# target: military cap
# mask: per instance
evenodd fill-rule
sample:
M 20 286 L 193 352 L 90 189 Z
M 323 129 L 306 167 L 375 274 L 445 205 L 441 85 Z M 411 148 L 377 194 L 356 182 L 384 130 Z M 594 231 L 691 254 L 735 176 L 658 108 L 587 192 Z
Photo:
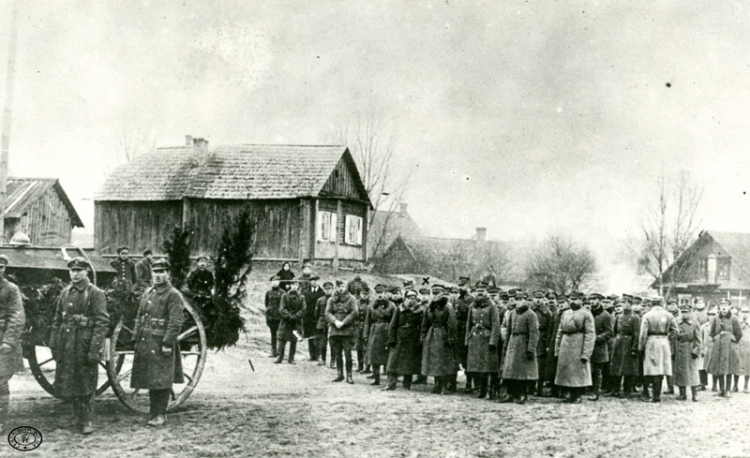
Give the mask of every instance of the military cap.
M 9 263 L 9 258 L 5 255 L 0 255 L 0 264 L 7 266 Z
M 305 268 L 312 268 L 312 265 L 308 262 L 304 262 L 302 266 L 303 270 Z
M 650 299 L 651 305 L 661 305 L 662 303 L 662 298 L 660 297 L 655 297 Z
M 617 294 L 613 294 L 608 296 L 607 295 L 607 299 L 613 301 L 615 301 L 619 299 L 619 296 L 615 295 Z
M 746 306 L 743 306 L 740 311 L 743 312 L 750 312 L 750 307 Z
M 67 263 L 67 267 L 71 270 L 84 270 L 90 268 L 90 264 L 85 258 L 81 257 L 74 257 Z
M 633 300 L 633 296 L 629 294 L 625 293 L 623 293 L 622 296 L 622 300 L 625 301 L 631 302 Z
M 515 298 L 517 293 L 518 292 L 514 289 L 510 289 L 507 293 L 510 299 L 511 298 Z
M 159 259 L 152 264 L 152 270 L 169 270 L 171 266 L 168 260 L 164 259 Z
M 413 280 L 405 280 L 403 284 L 404 288 L 412 288 L 414 284 Z
M 315 281 L 320 280 L 320 277 L 318 275 L 314 275 L 309 278 L 310 281 Z
M 456 294 L 460 293 L 460 291 L 458 287 L 452 287 L 450 291 L 452 292 L 450 293 L 456 293 Z
M 149 248 L 145 250 L 144 250 L 142 254 L 144 257 L 153 254 L 153 251 Z
M 691 307 L 689 303 L 685 303 L 679 306 L 679 308 L 680 311 L 688 311 L 688 313 L 691 309 Z
M 123 251 L 128 251 L 130 250 L 128 246 L 122 246 L 116 249 L 117 254 L 119 254 Z
M 487 289 L 488 285 L 485 283 L 481 281 L 480 281 L 476 283 L 475 286 L 476 289 Z
M 433 290 L 438 289 L 444 289 L 444 286 L 441 284 L 433 284 L 431 289 Z
M 488 289 L 488 293 L 491 294 L 497 294 L 499 293 L 499 289 L 495 287 L 489 287 Z
M 329 281 L 327 281 L 322 284 L 323 288 L 325 288 L 329 287 L 333 288 L 333 283 Z
M 201 255 L 197 257 L 196 261 L 198 261 L 198 262 L 202 260 L 208 261 L 209 259 L 208 257 L 204 255 Z
M 561 294 L 557 296 L 557 300 L 561 302 L 566 302 L 568 301 L 568 297 L 565 294 Z
M 518 291 L 517 293 L 516 291 L 516 298 L 519 299 L 526 299 L 528 298 L 528 294 L 526 292 L 522 291 Z
M 392 286 L 391 288 L 390 286 L 389 292 L 393 294 L 398 294 L 401 292 L 401 288 L 398 286 Z
M 537 290 L 533 292 L 533 297 L 536 298 L 544 298 L 545 294 L 546 293 L 542 290 Z
M 546 294 L 546 298 L 549 299 L 557 299 L 557 294 L 554 292 L 549 292 Z
M 406 297 L 413 297 L 417 295 L 417 292 L 412 289 L 410 289 L 406 291 L 405 294 Z
M 731 305 L 731 300 L 725 297 L 719 300 L 719 304 L 724 304 Z
M 375 292 L 378 294 L 380 294 L 386 291 L 387 288 L 386 285 L 382 284 L 377 284 L 374 288 Z
M 666 300 L 667 305 L 668 304 L 677 304 L 678 302 L 678 301 L 675 297 L 671 297 Z
M 462 276 L 458 278 L 458 284 L 459 286 L 463 286 L 469 283 L 470 281 L 470 277 L 464 276 Z
M 336 279 L 335 281 L 335 285 L 337 286 L 341 286 L 345 285 L 345 283 L 344 281 L 340 279 Z
M 634 303 L 639 303 L 643 302 L 643 298 L 639 296 L 633 296 L 632 299 Z
M 429 294 L 430 290 L 430 289 L 426 287 L 423 287 L 419 288 L 419 293 L 423 295 Z
M 508 293 L 507 292 L 503 292 L 499 294 L 499 298 L 502 300 L 506 301 L 510 299 L 510 297 Z
M 604 297 L 602 294 L 598 293 L 592 293 L 588 295 L 589 300 L 590 299 L 596 299 L 600 300 L 604 298 Z

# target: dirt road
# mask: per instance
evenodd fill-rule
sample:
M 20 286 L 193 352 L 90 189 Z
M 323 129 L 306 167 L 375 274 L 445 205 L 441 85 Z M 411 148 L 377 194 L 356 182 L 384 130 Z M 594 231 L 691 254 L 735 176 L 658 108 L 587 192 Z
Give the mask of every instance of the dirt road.
M 750 394 L 735 394 L 731 400 L 720 400 L 708 392 L 703 392 L 699 403 L 679 402 L 669 395 L 661 405 L 610 399 L 601 402 L 570 406 L 539 398 L 523 406 L 499 404 L 462 395 L 439 396 L 428 393 L 429 386 L 418 386 L 412 391 L 383 392 L 366 384 L 370 381 L 359 375 L 354 386 L 329 383 L 336 373 L 307 361 L 307 354 L 300 354 L 297 366 L 272 364 L 260 339 L 237 348 L 211 354 L 199 388 L 179 411 L 170 415 L 168 428 L 146 429 L 143 417 L 130 413 L 108 392 L 98 402 L 98 431 L 88 438 L 73 433 L 67 423 L 69 408 L 42 391 L 27 373 L 12 379 L 13 411 L 21 424 L 35 426 L 45 434 L 41 448 L 23 456 L 86 457 L 213 457 L 236 456 L 383 457 L 473 457 L 526 456 L 571 457 L 580 456 L 613 457 L 676 456 L 750 456 L 749 420 Z M 22 456 L 3 442 L 0 446 L 0 456 Z M 252 372 L 246 358 L 251 354 L 257 372 Z

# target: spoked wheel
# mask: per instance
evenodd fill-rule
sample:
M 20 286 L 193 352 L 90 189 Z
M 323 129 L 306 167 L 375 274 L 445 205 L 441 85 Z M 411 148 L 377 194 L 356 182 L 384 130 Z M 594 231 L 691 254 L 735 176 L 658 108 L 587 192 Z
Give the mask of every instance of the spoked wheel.
M 54 386 L 56 363 L 52 356 L 51 350 L 46 345 L 34 345 L 30 343 L 25 343 L 23 353 L 27 360 L 31 371 L 39 385 L 47 392 L 58 399 L 65 399 L 57 393 Z M 97 388 L 95 396 L 99 396 L 107 390 L 111 386 L 108 375 L 109 363 L 99 362 L 100 374 L 98 378 L 101 382 Z M 125 359 L 119 357 L 114 362 L 114 370 L 119 372 Z
M 177 340 L 179 344 L 184 379 L 184 383 L 173 384 L 168 411 L 173 409 L 185 402 L 198 384 L 204 368 L 207 348 L 205 330 L 197 313 L 190 304 L 185 303 L 185 318 L 182 332 L 178 335 Z M 148 413 L 150 408 L 148 390 L 130 388 L 134 354 L 134 345 L 131 341 L 133 331 L 120 320 L 113 333 L 110 355 L 110 362 L 107 366 L 107 374 L 113 390 L 122 403 L 135 412 Z M 118 369 L 118 361 L 122 361 Z

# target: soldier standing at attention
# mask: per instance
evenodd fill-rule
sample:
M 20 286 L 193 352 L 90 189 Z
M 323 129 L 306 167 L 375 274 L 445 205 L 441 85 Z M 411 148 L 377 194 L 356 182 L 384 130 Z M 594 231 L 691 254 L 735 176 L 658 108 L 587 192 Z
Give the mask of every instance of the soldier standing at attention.
M 594 319 L 590 312 L 582 307 L 582 298 L 577 295 L 571 294 L 570 301 L 570 309 L 562 312 L 556 338 L 554 352 L 558 358 L 558 364 L 555 381 L 556 386 L 567 388 L 570 393 L 569 397 L 563 402 L 576 404 L 581 403 L 581 397 L 586 387 L 591 385 L 592 381 L 590 363 L 590 358 L 594 350 L 595 340 Z
M 434 377 L 435 383 L 432 393 L 441 395 L 447 386 L 451 376 L 457 372 L 458 366 L 455 356 L 456 322 L 455 313 L 449 302 L 448 298 L 440 294 L 433 285 L 434 298 L 424 312 L 421 328 L 421 335 L 420 339 L 423 344 L 421 371 L 425 377 L 430 376 Z
M 271 336 L 271 352 L 270 357 L 278 357 L 277 336 L 278 328 L 281 320 L 280 309 L 280 305 L 283 294 L 278 277 L 274 276 L 272 280 L 272 286 L 271 290 L 267 291 L 265 297 L 265 313 L 266 323 L 270 330 Z
M 453 305 L 455 313 L 457 325 L 457 340 L 456 344 L 457 350 L 457 358 L 460 365 L 466 375 L 466 392 L 471 392 L 472 388 L 473 374 L 469 374 L 466 369 L 467 365 L 468 348 L 466 344 L 466 329 L 469 312 L 474 302 L 475 298 L 469 293 L 469 284 L 470 278 L 465 276 L 458 279 L 459 287 L 459 293 Z
M 163 426 L 167 419 L 166 414 L 173 383 L 184 383 L 184 377 L 177 339 L 183 325 L 184 300 L 179 291 L 171 285 L 169 278 L 170 263 L 166 260 L 158 260 L 152 266 L 154 286 L 147 290 L 141 299 L 134 330 L 133 339 L 136 345 L 131 380 L 131 388 L 149 390 L 150 408 L 148 426 Z
M 420 373 L 422 352 L 420 340 L 420 329 L 423 315 L 423 311 L 417 299 L 417 294 L 412 288 L 405 292 L 405 301 L 396 310 L 389 329 L 389 345 L 390 349 L 387 367 L 388 377 L 388 385 L 385 390 L 395 390 L 398 376 L 403 375 L 403 388 L 411 390 L 413 375 Z
M 335 356 L 338 376 L 333 382 L 340 382 L 344 380 L 343 370 L 345 359 L 346 369 L 346 383 L 354 384 L 352 376 L 352 358 L 351 353 L 354 343 L 358 318 L 358 309 L 355 298 L 347 291 L 347 287 L 343 280 L 336 280 L 336 291 L 328 301 L 326 309 L 326 319 L 330 325 L 329 334 L 329 339 L 331 346 L 332 360 Z
M 489 377 L 494 387 L 499 367 L 497 347 L 500 339 L 500 321 L 499 314 L 495 305 L 487 295 L 487 286 L 479 282 L 476 286 L 476 298 L 470 309 L 465 331 L 465 342 L 468 349 L 466 370 L 467 374 L 472 374 L 473 378 L 478 381 L 480 390 L 478 398 L 484 398 L 487 394 Z M 490 392 L 490 398 L 494 399 L 495 392 Z
M 656 303 L 649 311 L 644 314 L 642 319 L 639 340 L 639 349 L 642 355 L 644 371 L 644 383 L 641 401 L 659 403 L 661 399 L 661 392 L 664 375 L 672 375 L 672 358 L 668 334 L 678 332 L 678 327 L 674 316 L 665 310 L 660 303 Z M 648 384 L 649 380 L 652 386 L 653 398 L 648 398 Z
M 326 320 L 325 313 L 327 303 L 333 293 L 333 284 L 330 282 L 324 282 L 323 287 L 325 293 L 323 297 L 318 298 L 315 308 L 315 316 L 317 317 L 316 330 L 316 341 L 319 349 L 317 350 L 319 357 L 318 366 L 325 366 L 326 360 L 328 341 L 328 324 Z
M 25 315 L 20 290 L 16 285 L 5 278 L 5 270 L 10 260 L 5 255 L 0 255 L 0 431 L 4 431 L 9 422 L 8 416 L 10 395 L 9 388 L 9 381 L 15 372 L 23 371 L 23 364 L 21 350 L 21 336 L 25 323 Z
M 359 294 L 358 307 L 358 320 L 355 347 L 357 357 L 358 373 L 371 373 L 370 367 L 365 364 L 366 356 L 367 343 L 364 337 L 365 333 L 365 326 L 367 314 L 369 313 L 370 303 L 370 293 L 369 289 L 362 289 Z
M 282 297 L 279 311 L 281 316 L 281 321 L 278 330 L 278 356 L 274 363 L 279 364 L 283 362 L 285 353 L 286 341 L 290 343 L 289 355 L 288 360 L 289 364 L 295 364 L 294 359 L 298 337 L 302 335 L 303 331 L 303 317 L 305 313 L 306 306 L 305 299 L 298 291 L 299 283 L 292 281 L 289 285 L 289 290 Z
M 316 330 L 318 322 L 318 317 L 316 314 L 316 306 L 319 299 L 325 296 L 325 292 L 317 283 L 320 278 L 316 275 L 311 275 L 308 280 L 309 286 L 303 293 L 306 306 L 305 314 L 303 320 L 304 335 L 308 343 L 308 350 L 310 357 L 310 361 L 317 361 L 319 356 L 316 338 Z
M 600 397 L 605 367 L 609 362 L 609 352 L 608 343 L 614 332 L 614 321 L 610 314 L 605 310 L 602 303 L 595 301 L 592 306 L 592 313 L 595 323 L 595 346 L 590 360 L 592 365 L 593 379 L 593 394 L 588 399 L 592 401 L 597 401 Z
M 675 349 L 673 374 L 673 384 L 679 388 L 680 395 L 675 399 L 684 401 L 687 400 L 687 387 L 691 387 L 692 401 L 697 402 L 697 393 L 700 383 L 698 360 L 701 349 L 701 336 L 699 324 L 691 317 L 691 308 L 689 304 L 685 304 L 681 306 L 681 313 L 678 319 L 678 331 L 675 337 Z
M 708 371 L 713 377 L 718 379 L 719 387 L 719 397 L 729 397 L 729 390 L 732 374 L 738 373 L 739 365 L 739 358 L 738 343 L 743 337 L 740 321 L 730 310 L 731 300 L 722 297 L 719 304 L 719 314 L 712 319 L 710 326 L 710 337 L 713 341 L 708 366 Z
M 67 262 L 72 283 L 62 291 L 57 303 L 55 315 L 51 331 L 50 349 L 57 364 L 54 385 L 57 395 L 72 400 L 78 427 L 84 435 L 93 433 L 94 396 L 96 391 L 100 356 L 105 336 L 109 329 L 109 316 L 107 312 L 106 298 L 103 291 L 90 283 L 88 277 L 89 263 L 83 258 L 78 257 Z
M 631 296 L 623 295 L 624 300 L 620 303 L 622 307 L 622 314 L 616 317 L 614 329 L 615 336 L 610 364 L 610 374 L 613 378 L 612 390 L 609 395 L 611 396 L 627 398 L 634 389 L 639 376 L 640 366 L 638 346 L 640 331 L 640 318 L 632 311 Z M 624 389 L 620 392 L 621 381 Z
M 507 328 L 509 337 L 503 370 L 503 377 L 507 387 L 508 393 L 502 402 L 515 402 L 519 404 L 524 404 L 528 398 L 528 393 L 539 378 L 536 354 L 539 338 L 539 327 L 537 315 L 530 309 L 525 293 L 519 292 L 516 296 L 519 302 L 515 309 L 509 315 Z
M 136 276 L 135 265 L 132 260 L 129 259 L 129 248 L 126 246 L 122 246 L 117 249 L 118 258 L 110 262 L 110 264 L 117 272 L 117 281 L 126 288 L 131 289 L 136 281 Z
M 146 249 L 143 253 L 143 258 L 135 264 L 136 278 L 136 285 L 140 290 L 144 290 L 152 285 L 153 282 L 152 277 L 152 270 L 153 254 L 151 249 Z
M 198 296 L 207 297 L 212 295 L 212 291 L 214 284 L 214 277 L 212 272 L 207 268 L 208 262 L 208 258 L 205 256 L 200 256 L 197 260 L 197 268 L 192 272 L 189 275 L 186 282 L 189 291 Z
M 366 333 L 364 337 L 368 343 L 367 348 L 367 364 L 372 366 L 374 381 L 370 384 L 377 387 L 380 383 L 381 366 L 387 365 L 389 356 L 388 349 L 390 324 L 396 310 L 396 306 L 391 301 L 386 298 L 386 289 L 385 285 L 376 285 L 375 290 L 377 297 L 370 308 L 366 318 L 365 329 Z
M 547 373 L 547 359 L 548 355 L 546 350 L 550 338 L 553 322 L 552 314 L 546 304 L 545 292 L 540 290 L 533 293 L 533 300 L 531 308 L 537 316 L 539 327 L 539 338 L 536 351 L 539 379 L 537 385 L 536 395 L 540 397 L 544 395 L 543 387 L 545 381 L 550 381 L 550 377 Z
M 558 357 L 556 350 L 556 340 L 563 312 L 570 308 L 567 296 L 563 295 L 555 296 L 555 306 L 556 310 L 553 314 L 552 326 L 550 334 L 550 338 L 547 345 L 547 374 L 550 379 L 551 390 L 549 396 L 557 398 L 564 396 L 555 381 L 557 373 Z

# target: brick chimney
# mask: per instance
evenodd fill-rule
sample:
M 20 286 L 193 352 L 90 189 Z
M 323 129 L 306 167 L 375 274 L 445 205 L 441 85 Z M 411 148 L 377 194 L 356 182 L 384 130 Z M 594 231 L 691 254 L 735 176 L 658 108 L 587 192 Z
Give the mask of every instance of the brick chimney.
M 193 141 L 193 146 L 194 146 L 196 150 L 200 150 L 203 154 L 204 153 L 208 151 L 208 141 L 202 138 L 194 138 Z
M 193 139 L 192 135 L 186 135 L 185 138 L 185 145 L 188 146 L 193 146 Z
M 476 230 L 476 240 L 479 242 L 485 242 L 486 240 L 487 228 L 483 227 L 477 227 Z
M 407 213 L 407 203 L 400 203 L 400 213 L 405 214 Z

